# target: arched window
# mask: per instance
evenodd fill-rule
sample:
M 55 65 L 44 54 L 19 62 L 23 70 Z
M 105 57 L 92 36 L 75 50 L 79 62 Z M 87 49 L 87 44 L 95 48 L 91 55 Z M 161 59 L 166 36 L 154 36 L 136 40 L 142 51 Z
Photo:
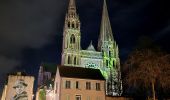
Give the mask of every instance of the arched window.
M 76 28 L 80 27 L 79 26 L 78 22 L 76 25 Z
M 109 63 L 107 59 L 106 62 L 106 66 L 110 65 L 107 63 Z
M 73 44 L 75 43 L 75 37 L 72 33 L 70 40 L 70 43 Z
M 112 55 L 111 51 L 109 51 L 109 57 L 113 56 Z
M 74 57 L 74 65 L 76 65 L 76 57 Z
M 73 22 L 72 24 L 72 28 L 75 28 L 75 26 Z
M 71 59 L 69 55 L 68 58 L 68 64 L 71 64 Z
M 68 26 L 70 29 L 70 22 L 68 22 Z

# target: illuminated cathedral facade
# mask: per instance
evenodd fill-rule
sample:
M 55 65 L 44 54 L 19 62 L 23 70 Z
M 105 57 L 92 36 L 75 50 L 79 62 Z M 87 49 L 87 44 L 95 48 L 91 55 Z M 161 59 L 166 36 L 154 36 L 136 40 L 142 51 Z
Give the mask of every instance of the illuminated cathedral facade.
M 102 16 L 100 29 L 100 33 L 98 41 L 98 49 L 96 50 L 91 42 L 86 50 L 82 50 L 81 47 L 81 22 L 78 15 L 76 11 L 76 4 L 75 0 L 70 0 L 67 15 L 66 13 L 64 28 L 63 33 L 63 37 L 62 52 L 61 65 L 68 66 L 77 67 L 90 68 L 99 69 L 106 80 L 106 94 L 108 95 L 112 95 L 117 96 L 121 95 L 122 91 L 121 76 L 120 71 L 120 67 L 119 50 L 115 40 L 114 40 L 111 26 L 108 13 L 106 1 L 104 0 Z

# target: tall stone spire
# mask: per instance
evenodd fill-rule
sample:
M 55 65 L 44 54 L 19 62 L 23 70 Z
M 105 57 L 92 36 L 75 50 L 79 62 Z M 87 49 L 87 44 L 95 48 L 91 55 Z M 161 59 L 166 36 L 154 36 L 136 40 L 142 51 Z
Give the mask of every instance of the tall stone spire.
M 102 17 L 101 25 L 100 30 L 100 34 L 98 44 L 98 48 L 100 51 L 103 44 L 103 42 L 108 41 L 114 41 L 112 33 L 112 30 L 109 18 L 107 7 L 106 0 L 104 0 L 103 8 Z

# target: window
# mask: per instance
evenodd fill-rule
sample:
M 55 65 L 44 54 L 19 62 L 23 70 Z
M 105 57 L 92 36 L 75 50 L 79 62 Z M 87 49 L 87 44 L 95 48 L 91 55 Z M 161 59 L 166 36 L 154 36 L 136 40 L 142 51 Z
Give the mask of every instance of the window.
M 77 22 L 76 27 L 77 28 L 79 28 L 79 24 Z
M 74 63 L 76 66 L 76 57 L 74 57 Z
M 76 89 L 79 89 L 79 83 L 80 82 L 76 81 Z
M 70 95 L 68 93 L 66 96 L 66 100 L 70 100 Z
M 100 91 L 100 83 L 96 83 L 96 90 L 99 91 Z
M 72 63 L 71 62 L 70 56 L 68 56 L 68 64 Z
M 68 27 L 70 27 L 70 22 L 68 22 Z
M 75 26 L 73 22 L 72 24 L 72 28 L 75 28 Z
M 75 43 L 75 37 L 72 33 L 70 40 L 70 42 L 71 44 Z
M 70 89 L 71 87 L 71 82 L 70 81 L 66 81 L 65 86 L 66 89 Z
M 101 100 L 101 97 L 97 96 L 96 99 L 97 100 Z
M 86 82 L 86 89 L 89 90 L 91 89 L 91 83 L 90 82 Z
M 87 100 L 91 100 L 90 96 L 87 96 Z
M 81 100 L 81 95 L 76 95 L 75 100 Z
M 111 51 L 109 51 L 109 57 L 113 56 L 112 55 Z
M 108 67 L 109 66 L 108 61 L 107 59 L 106 61 L 106 66 Z

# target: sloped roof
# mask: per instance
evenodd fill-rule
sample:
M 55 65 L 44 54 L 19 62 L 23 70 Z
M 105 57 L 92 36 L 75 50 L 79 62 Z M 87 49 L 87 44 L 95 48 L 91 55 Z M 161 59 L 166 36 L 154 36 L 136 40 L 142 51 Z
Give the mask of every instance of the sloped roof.
M 86 79 L 101 80 L 105 80 L 101 73 L 99 69 L 95 69 L 87 68 L 78 67 L 64 66 L 58 66 L 60 74 L 61 77 L 76 78 Z

